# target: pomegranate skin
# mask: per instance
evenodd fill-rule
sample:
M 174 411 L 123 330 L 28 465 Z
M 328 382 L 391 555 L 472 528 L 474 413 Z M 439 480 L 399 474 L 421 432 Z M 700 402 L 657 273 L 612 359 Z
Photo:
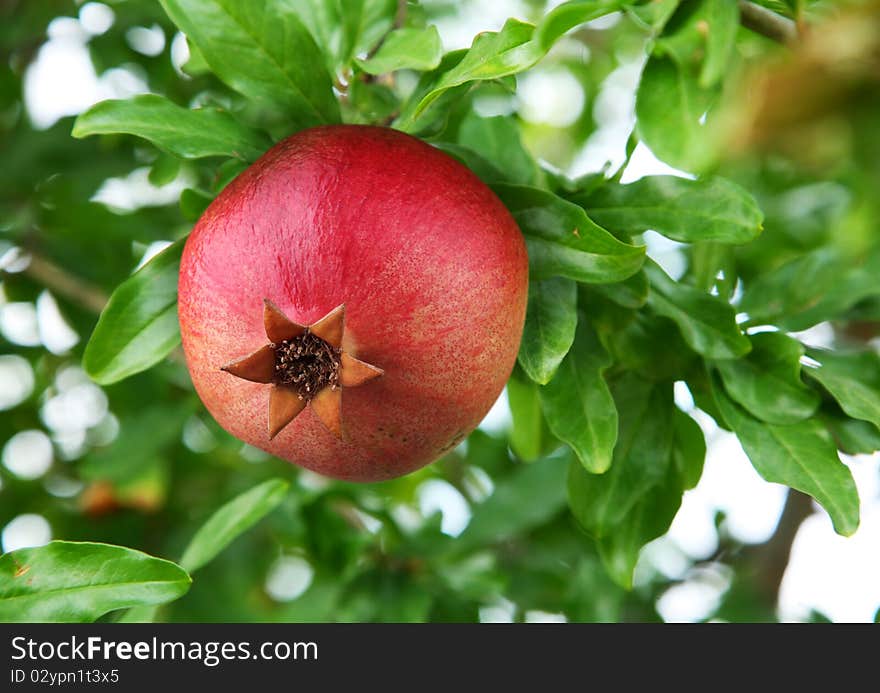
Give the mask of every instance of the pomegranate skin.
M 376 481 L 400 476 L 436 460 L 472 431 L 499 396 L 514 365 L 522 333 L 527 300 L 528 262 L 523 236 L 503 204 L 471 171 L 445 154 L 415 138 L 387 128 L 343 125 L 306 129 L 277 144 L 224 189 L 203 214 L 186 242 L 180 270 L 179 317 L 186 360 L 196 390 L 213 417 L 232 435 L 267 452 L 324 475 L 354 481 Z M 267 402 L 271 386 L 240 380 L 219 367 L 268 343 L 263 323 L 263 299 L 270 299 L 293 321 L 307 326 L 345 303 L 344 351 L 385 371 L 382 377 L 342 392 L 343 440 L 332 436 L 309 406 L 271 441 L 267 433 Z

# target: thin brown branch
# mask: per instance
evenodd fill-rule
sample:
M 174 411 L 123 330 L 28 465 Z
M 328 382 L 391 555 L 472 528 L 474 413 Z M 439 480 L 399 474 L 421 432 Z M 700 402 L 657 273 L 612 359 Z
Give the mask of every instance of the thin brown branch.
M 739 5 L 741 24 L 748 29 L 780 43 L 787 45 L 795 42 L 798 38 L 798 28 L 795 22 L 753 2 L 746 0 L 739 0 Z
M 24 274 L 61 296 L 95 313 L 100 313 L 106 305 L 109 298 L 100 288 L 70 273 L 63 268 L 38 255 L 32 254 L 28 267 L 24 270 Z

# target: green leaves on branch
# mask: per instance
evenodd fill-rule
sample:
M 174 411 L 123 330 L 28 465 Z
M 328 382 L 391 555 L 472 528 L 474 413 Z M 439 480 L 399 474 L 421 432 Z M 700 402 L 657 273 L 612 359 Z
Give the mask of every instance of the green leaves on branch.
M 749 340 L 742 332 L 736 322 L 736 312 L 731 305 L 717 297 L 690 286 L 675 282 L 654 262 L 650 261 L 644 266 L 651 284 L 648 303 L 657 313 L 676 322 L 686 342 L 698 353 L 709 359 L 726 359 L 737 358 L 749 352 L 751 348 Z
M 370 50 L 392 26 L 397 7 L 397 0 L 283 0 L 306 26 L 325 55 L 328 68 L 332 72 L 347 67 L 354 55 Z
M 199 530 L 193 538 L 182 556 L 180 563 L 191 574 L 209 562 L 241 534 L 246 531 L 279 505 L 288 491 L 289 482 L 279 479 L 274 479 L 265 482 L 236 497 L 217 510 Z
M 241 2 L 237 0 L 159 0 L 171 19 L 198 48 L 205 61 L 219 78 L 232 88 L 258 104 L 279 108 L 296 127 L 301 128 L 340 121 L 339 107 L 332 90 L 332 82 L 321 51 L 297 15 L 295 6 L 287 2 Z
M 869 422 L 880 427 L 880 356 L 874 351 L 847 352 L 839 353 L 827 350 L 809 349 L 807 355 L 818 362 L 819 367 L 808 367 L 803 370 L 810 378 L 820 383 L 837 401 L 844 412 L 852 418 Z
M 819 395 L 802 382 L 800 360 L 805 350 L 797 340 L 777 332 L 766 332 L 751 335 L 752 350 L 745 358 L 734 360 L 722 360 L 715 363 L 730 397 L 756 417 L 766 422 L 778 424 L 791 424 L 808 418 L 814 414 L 819 404 Z
M 626 185 L 609 182 L 589 194 L 576 196 L 573 200 L 588 210 L 590 217 L 603 227 L 629 234 L 635 234 L 653 230 L 674 240 L 683 242 L 716 241 L 723 243 L 742 244 L 754 240 L 761 232 L 763 215 L 756 202 L 748 192 L 739 186 L 722 178 L 711 178 L 704 180 L 692 180 L 671 176 L 650 176 Z
M 862 300 L 880 295 L 880 250 L 875 249 L 861 257 L 848 257 L 833 248 L 825 246 L 806 254 L 768 272 L 746 286 L 740 306 L 749 316 L 749 323 L 754 325 L 773 324 L 787 331 L 800 331 L 826 320 L 841 316 Z
M 535 280 L 559 275 L 579 282 L 596 283 L 611 283 L 621 281 L 637 272 L 644 262 L 645 248 L 623 243 L 589 219 L 582 208 L 547 191 L 526 186 L 498 184 L 492 187 L 514 216 L 525 236 L 529 254 L 531 275 Z
M 193 110 L 180 107 L 161 96 L 146 94 L 127 100 L 108 100 L 95 105 L 77 118 L 72 135 L 79 138 L 97 134 L 126 133 L 146 139 L 161 149 L 178 157 L 192 159 L 214 156 L 227 156 L 253 162 L 272 145 L 268 137 L 241 124 L 230 114 L 219 109 L 205 108 Z
M 440 37 L 436 27 L 430 26 L 424 29 L 402 28 L 389 33 L 376 53 L 368 59 L 355 61 L 361 70 L 370 74 L 377 75 L 403 69 L 432 70 L 440 64 L 442 49 Z
M 187 573 L 176 564 L 130 549 L 106 544 L 54 541 L 42 547 L 21 549 L 3 555 L 0 559 L 0 622 L 91 622 L 113 610 L 141 605 L 161 604 L 178 598 L 188 591 L 191 581 Z
M 485 32 L 478 35 L 470 48 L 456 64 L 447 70 L 440 72 L 427 88 L 415 91 L 413 104 L 404 113 L 397 125 L 401 130 L 414 131 L 421 115 L 449 90 L 477 81 L 493 80 L 513 75 L 528 69 L 537 63 L 563 34 L 579 24 L 595 19 L 618 9 L 621 3 L 617 0 L 575 0 L 561 5 L 546 15 L 537 27 L 515 19 L 509 19 L 499 32 Z
M 618 436 L 618 413 L 613 399 L 603 376 L 603 371 L 613 363 L 586 320 L 581 320 L 578 325 L 574 346 L 562 362 L 554 378 L 540 390 L 541 403 L 550 429 L 554 435 L 571 447 L 586 470 L 595 474 L 605 473 L 612 464 L 612 456 Z
M 784 484 L 808 494 L 817 500 L 829 514 L 837 533 L 849 536 L 855 532 L 859 523 L 859 498 L 851 472 L 839 459 L 835 445 L 827 430 L 815 418 L 788 425 L 779 425 L 759 421 L 746 412 L 728 397 L 724 391 L 716 382 L 713 388 L 714 397 L 721 414 L 737 436 L 755 469 L 766 481 Z
M 180 343 L 180 334 L 177 313 L 177 289 L 179 266 L 185 240 L 181 239 L 160 253 L 116 288 L 101 315 L 84 353 L 83 368 L 99 384 L 110 384 L 147 369 L 160 361 Z
M 666 29 L 655 42 L 653 52 L 644 69 L 637 93 L 636 105 L 637 127 L 640 137 L 659 158 L 673 166 L 692 171 L 702 170 L 712 158 L 714 145 L 709 136 L 710 129 L 706 127 L 708 111 L 718 96 L 718 83 L 730 66 L 739 19 L 736 3 L 725 0 L 695 0 L 681 5 L 666 25 Z
M 568 485 L 569 501 L 573 513 L 582 527 L 595 538 L 604 564 L 615 581 L 627 588 L 632 587 L 632 574 L 640 549 L 644 544 L 666 532 L 680 505 L 683 491 L 695 484 L 701 472 L 705 447 L 701 432 L 694 422 L 673 407 L 671 383 L 653 384 L 627 373 L 611 386 L 619 415 L 619 435 L 610 469 L 602 475 L 589 474 L 576 460 L 570 464 Z

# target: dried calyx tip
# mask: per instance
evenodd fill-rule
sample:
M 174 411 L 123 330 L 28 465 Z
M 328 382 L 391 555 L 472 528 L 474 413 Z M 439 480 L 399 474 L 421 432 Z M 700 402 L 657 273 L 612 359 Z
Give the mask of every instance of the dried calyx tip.
M 339 386 L 340 350 L 309 331 L 274 345 L 275 355 L 274 375 L 273 380 L 276 384 L 288 386 L 296 391 L 300 399 L 308 401 L 327 386 L 334 390 Z

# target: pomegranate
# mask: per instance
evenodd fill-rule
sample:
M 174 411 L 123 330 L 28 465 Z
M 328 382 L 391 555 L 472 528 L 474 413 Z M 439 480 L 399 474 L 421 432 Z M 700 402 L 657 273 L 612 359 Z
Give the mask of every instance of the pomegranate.
M 491 191 L 463 165 L 420 140 L 387 128 L 346 125 L 311 128 L 280 142 L 224 189 L 203 214 L 186 243 L 180 270 L 179 317 L 187 364 L 196 390 L 209 411 L 226 430 L 243 441 L 316 472 L 341 479 L 370 482 L 399 476 L 424 466 L 454 447 L 478 424 L 500 394 L 514 364 L 523 327 L 527 295 L 527 257 L 523 237 L 508 211 Z

